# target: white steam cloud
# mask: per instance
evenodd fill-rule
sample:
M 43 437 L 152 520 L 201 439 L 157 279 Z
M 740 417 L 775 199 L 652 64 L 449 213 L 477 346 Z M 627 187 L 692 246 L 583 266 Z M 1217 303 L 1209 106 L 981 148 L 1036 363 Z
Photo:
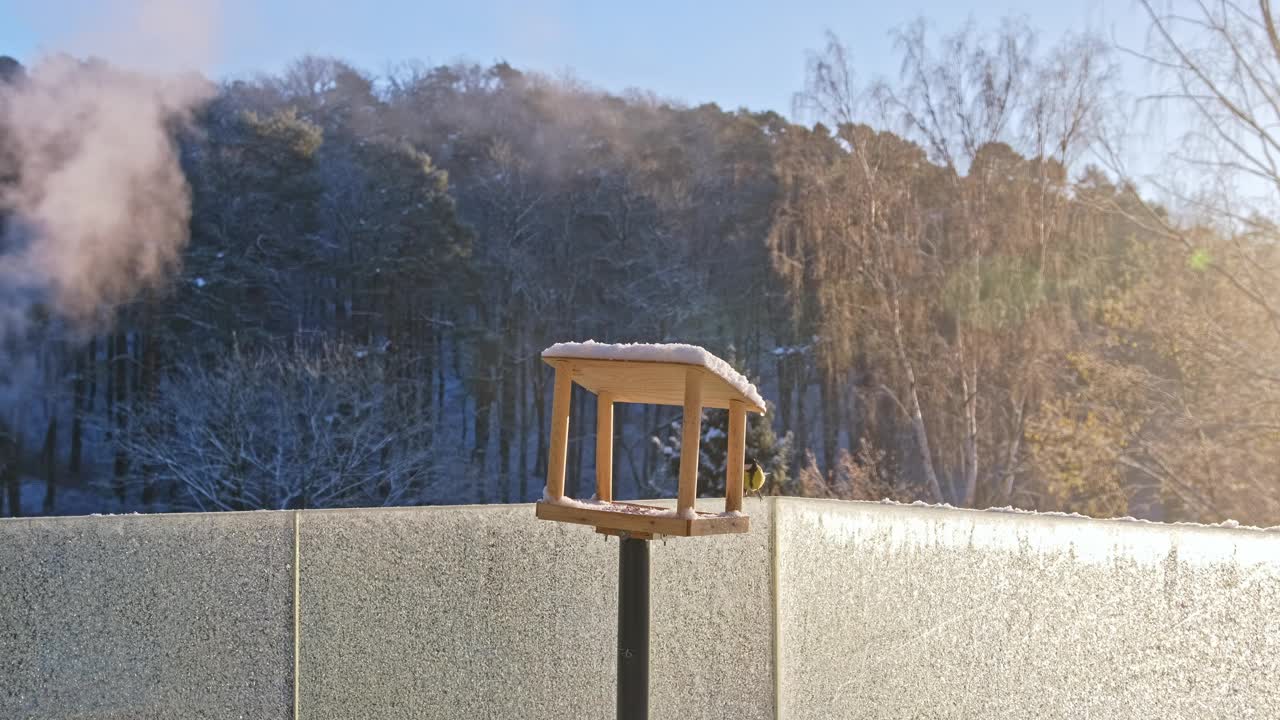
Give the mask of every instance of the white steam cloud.
M 221 6 L 220 0 L 105 0 L 83 7 L 84 16 L 70 17 L 57 4 L 31 2 L 11 9 L 44 37 L 47 53 L 17 73 L 9 62 L 0 63 L 0 417 L 0 423 L 12 425 L 21 409 L 41 395 L 58 341 L 107 329 L 118 307 L 146 288 L 162 286 L 176 270 L 189 235 L 190 190 L 180 166 L 174 134 L 203 101 L 213 96 L 215 86 L 191 70 L 212 63 Z
M 0 241 L 0 332 L 13 336 L 37 302 L 73 325 L 84 325 L 143 289 L 163 282 L 176 265 L 188 237 L 190 192 L 179 163 L 172 132 L 211 91 L 211 85 L 196 76 L 162 77 L 132 72 L 101 62 L 82 62 L 63 55 L 38 62 L 26 76 L 0 86 L 0 142 L 11 168 L 12 181 L 0 184 L 0 207 L 9 218 Z

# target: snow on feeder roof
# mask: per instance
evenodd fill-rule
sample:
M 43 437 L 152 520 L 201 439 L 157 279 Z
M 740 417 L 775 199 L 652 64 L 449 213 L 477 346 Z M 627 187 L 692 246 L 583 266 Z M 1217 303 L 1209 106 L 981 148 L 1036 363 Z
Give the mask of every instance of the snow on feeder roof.
M 645 540 L 657 535 L 688 536 L 748 532 L 750 519 L 741 513 L 744 475 L 746 412 L 765 413 L 765 402 L 754 386 L 728 364 L 700 347 L 680 344 L 606 344 L 590 341 L 583 343 L 558 343 L 542 352 L 543 360 L 556 369 L 547 483 L 543 501 L 536 504 L 537 518 L 595 526 L 597 532 Z M 682 438 L 676 511 L 612 501 L 613 404 L 617 402 L 675 405 L 683 407 Z M 596 468 L 596 498 L 586 502 L 564 497 L 571 388 L 575 383 L 597 395 Z M 729 409 L 724 513 L 699 512 L 695 508 L 701 434 L 701 410 L 706 407 Z
M 545 361 L 555 358 L 634 363 L 651 363 L 652 367 L 634 367 L 622 370 L 615 364 L 586 366 L 580 376 L 574 375 L 575 382 L 597 394 L 601 391 L 613 392 L 615 401 L 679 406 L 684 404 L 685 366 L 699 366 L 709 372 L 710 382 L 703 381 L 703 407 L 728 408 L 730 400 L 739 400 L 747 404 L 749 411 L 761 414 L 765 413 L 765 402 L 754 385 L 726 362 L 700 346 L 671 343 L 660 344 L 638 343 L 611 344 L 585 341 L 556 343 L 542 352 Z

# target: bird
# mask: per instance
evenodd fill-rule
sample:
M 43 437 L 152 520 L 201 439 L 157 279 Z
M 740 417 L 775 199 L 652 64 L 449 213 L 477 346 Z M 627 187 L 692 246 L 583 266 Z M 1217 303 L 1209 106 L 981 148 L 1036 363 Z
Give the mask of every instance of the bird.
M 758 494 L 765 483 L 766 478 L 766 474 L 754 457 L 747 457 L 744 469 L 744 488 L 748 493 Z

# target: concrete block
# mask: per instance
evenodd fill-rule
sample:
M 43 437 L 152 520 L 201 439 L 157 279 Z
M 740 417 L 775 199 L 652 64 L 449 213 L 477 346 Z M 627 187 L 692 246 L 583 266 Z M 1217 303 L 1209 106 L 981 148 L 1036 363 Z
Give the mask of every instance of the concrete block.
M 781 614 L 782 715 L 786 720 L 848 718 L 894 719 L 923 718 L 1153 718 L 1280 718 L 1280 533 L 928 508 L 789 499 L 779 502 L 776 515 Z
M 227 513 L 215 514 L 16 519 L 0 521 L 0 718 L 57 720 L 123 718 L 134 720 L 185 718 L 249 718 L 267 720 L 292 717 L 292 522 L 290 513 Z
M 532 505 L 307 512 L 301 515 L 301 715 L 310 718 L 523 718 L 613 717 L 614 710 L 618 542 L 586 527 L 536 520 Z M 767 567 L 767 522 L 762 518 L 753 534 L 718 538 L 675 538 L 651 545 L 652 591 L 651 718 L 772 717 L 768 582 L 760 575 Z
M 774 718 L 773 603 L 771 572 L 771 515 L 774 500 L 744 499 L 744 510 L 751 518 L 750 533 L 654 541 L 651 549 L 652 599 L 651 716 L 656 719 L 686 720 L 705 719 L 764 720 Z M 722 510 L 722 501 L 698 499 L 699 509 Z
M 300 518 L 301 588 L 300 714 L 318 720 L 338 719 L 599 717 L 612 710 L 614 619 L 613 546 L 587 529 L 535 520 L 532 505 L 304 512 Z

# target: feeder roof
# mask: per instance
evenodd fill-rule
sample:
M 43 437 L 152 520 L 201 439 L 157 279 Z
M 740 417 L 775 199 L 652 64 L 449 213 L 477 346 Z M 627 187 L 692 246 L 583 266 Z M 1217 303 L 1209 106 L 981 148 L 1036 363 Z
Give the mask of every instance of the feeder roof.
M 542 356 L 547 363 L 555 364 L 559 361 L 572 361 L 574 382 L 595 393 L 607 392 L 618 402 L 657 404 L 683 406 L 686 371 L 691 366 L 699 367 L 705 372 L 702 404 L 706 407 L 727 408 L 731 400 L 742 401 L 749 411 L 764 414 L 765 403 L 755 386 L 723 360 L 700 347 L 686 344 L 608 344 L 590 341 L 558 343 L 543 351 Z

